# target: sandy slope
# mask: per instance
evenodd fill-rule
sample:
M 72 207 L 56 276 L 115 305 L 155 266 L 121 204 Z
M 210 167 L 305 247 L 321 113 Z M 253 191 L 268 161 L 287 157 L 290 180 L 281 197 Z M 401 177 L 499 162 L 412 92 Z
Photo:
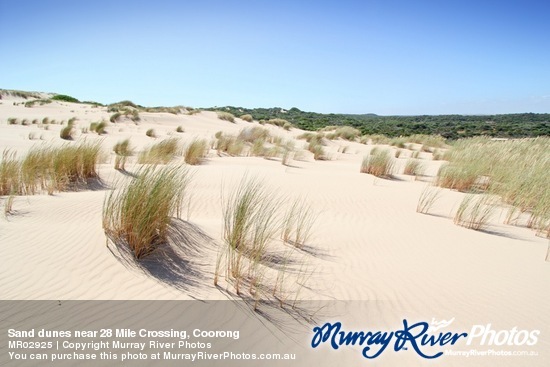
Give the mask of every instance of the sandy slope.
M 404 317 L 415 317 L 426 320 L 456 318 L 456 327 L 468 327 L 474 323 L 492 323 L 504 328 L 540 329 L 542 334 L 537 350 L 550 350 L 550 264 L 544 261 L 548 243 L 528 229 L 502 225 L 498 212 L 490 232 L 477 232 L 454 225 L 451 218 L 463 194 L 446 190 L 429 215 L 416 214 L 417 199 L 426 184 L 401 175 L 399 180 L 383 180 L 359 173 L 360 160 L 371 147 L 356 143 L 338 142 L 330 146 L 332 161 L 314 162 L 307 152 L 303 161 L 293 161 L 292 167 L 284 167 L 279 161 L 252 157 L 218 157 L 213 150 L 206 164 L 192 168 L 194 175 L 189 220 L 212 239 L 191 262 L 202 274 L 193 283 L 179 288 L 120 262 L 109 250 L 101 225 L 101 211 L 105 190 L 63 193 L 15 198 L 15 214 L 0 219 L 0 294 L 2 299 L 226 299 L 225 295 L 212 285 L 217 243 L 221 243 L 221 191 L 237 183 L 245 173 L 263 178 L 273 190 L 291 197 L 306 197 L 319 215 L 311 245 L 314 254 L 303 254 L 313 272 L 310 281 L 311 290 L 304 290 L 302 297 L 310 299 L 367 301 L 379 324 L 391 327 Z M 168 136 L 176 136 L 186 143 L 197 136 L 212 139 L 217 130 L 235 134 L 250 124 L 239 120 L 234 124 L 216 119 L 215 113 L 203 112 L 194 116 L 153 113 L 141 113 L 142 121 L 137 125 L 129 121 L 109 125 L 106 136 L 101 138 L 106 152 L 118 141 L 127 137 L 140 149 Z M 34 144 L 62 144 L 59 134 L 60 125 L 51 125 L 48 131 L 36 125 L 7 125 L 8 117 L 66 120 L 76 115 L 79 128 L 109 116 L 105 109 L 83 105 L 57 102 L 29 109 L 5 99 L 0 103 L 0 149 L 10 148 L 21 156 Z M 122 175 L 112 168 L 113 156 L 110 152 L 100 170 L 105 183 L 112 184 Z M 362 315 L 346 315 L 354 325 L 368 327 L 373 323 Z M 300 133 L 269 126 L 272 132 L 289 138 Z M 471 360 L 447 360 L 446 365 L 483 365 Z M 153 127 L 160 136 L 155 140 L 145 136 L 145 131 Z M 430 173 L 435 174 L 440 163 L 426 160 Z M 79 134 L 78 139 L 101 139 L 96 134 Z M 350 145 L 349 154 L 338 153 L 338 145 Z M 550 359 L 547 355 L 528 365 L 543 365 Z M 497 359 L 501 365 L 515 365 L 512 359 Z M 186 133 L 176 134 L 175 128 L 182 125 Z M 29 134 L 34 134 L 38 139 L 29 141 Z M 402 166 L 406 159 L 398 159 Z M 425 361 L 414 359 L 420 365 Z

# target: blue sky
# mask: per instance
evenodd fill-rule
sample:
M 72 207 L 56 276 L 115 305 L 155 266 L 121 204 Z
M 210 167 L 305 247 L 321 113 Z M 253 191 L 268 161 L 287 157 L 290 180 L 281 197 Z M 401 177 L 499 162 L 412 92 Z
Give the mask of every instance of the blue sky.
M 109 103 L 127 99 L 143 105 L 186 105 L 196 107 L 226 106 L 299 108 L 308 111 L 344 113 L 411 114 L 479 114 L 530 112 L 550 112 L 550 2 L 544 1 L 452 1 L 436 0 L 400 1 L 396 0 L 332 1 L 198 1 L 16 1 L 0 0 L 0 88 L 53 92 L 68 94 L 81 99 Z

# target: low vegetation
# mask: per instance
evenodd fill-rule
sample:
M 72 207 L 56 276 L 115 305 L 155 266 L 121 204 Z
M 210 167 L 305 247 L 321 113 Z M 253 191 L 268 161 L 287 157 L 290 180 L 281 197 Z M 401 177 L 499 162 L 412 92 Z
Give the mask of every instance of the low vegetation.
M 280 209 L 280 203 L 284 201 L 261 181 L 249 178 L 245 176 L 229 195 L 222 198 L 223 217 L 224 221 L 223 230 L 224 247 L 220 252 L 216 265 L 214 284 L 217 285 L 222 277 L 232 284 L 236 293 L 245 299 L 249 298 L 253 300 L 255 310 L 262 301 L 274 297 L 282 307 L 291 298 L 290 293 L 294 292 L 294 301 L 298 296 L 299 289 L 289 290 L 287 284 L 297 285 L 296 276 L 301 277 L 304 271 L 292 269 L 292 255 L 296 248 L 303 247 L 311 232 L 314 219 L 308 205 L 301 201 L 296 201 L 287 213 L 283 215 Z M 286 248 L 275 244 L 278 234 L 293 246 Z
M 407 175 L 417 176 L 421 176 L 424 174 L 425 168 L 423 164 L 419 160 L 412 158 L 408 160 L 407 161 L 404 170 L 404 174 Z
M 242 154 L 245 147 L 245 142 L 239 139 L 235 136 L 230 135 L 226 135 L 222 133 L 220 133 L 216 141 L 215 146 L 216 151 L 217 149 L 218 155 L 225 153 L 232 156 L 238 156 Z
M 478 230 L 482 230 L 486 228 L 495 208 L 494 198 L 488 195 L 467 194 L 462 201 L 454 217 L 454 223 L 469 229 Z
M 390 138 L 402 136 L 428 135 L 439 135 L 448 140 L 456 140 L 462 138 L 484 135 L 503 138 L 515 138 L 545 136 L 550 135 L 550 114 L 537 114 L 531 113 L 495 115 L 433 115 L 411 116 L 380 116 L 373 114 L 352 115 L 348 114 L 325 114 L 302 111 L 297 108 L 286 110 L 279 108 L 248 108 L 227 106 L 223 108 L 228 112 L 239 115 L 250 114 L 257 120 L 284 119 L 298 128 L 313 131 L 329 126 L 350 126 L 361 131 L 361 135 L 383 135 Z
M 217 115 L 220 120 L 223 120 L 235 123 L 235 116 L 229 112 L 217 111 Z
M 387 178 L 391 178 L 393 171 L 394 163 L 391 155 L 389 150 L 385 149 L 382 150 L 378 149 L 373 149 L 369 155 L 364 158 L 361 165 L 360 172 L 363 173 L 371 174 L 377 177 Z
M 166 164 L 170 162 L 176 154 L 180 154 L 180 147 L 177 139 L 171 138 L 172 139 L 167 139 L 155 144 L 149 148 L 141 152 L 138 157 L 138 163 L 143 164 Z
M 195 139 L 185 148 L 184 155 L 184 159 L 187 164 L 193 165 L 197 165 L 201 164 L 208 151 L 208 145 L 205 139 Z
M 330 140 L 334 140 L 339 138 L 350 141 L 354 141 L 362 134 L 359 130 L 350 126 L 339 126 L 341 127 L 334 126 L 330 126 L 320 130 L 326 133 L 325 137 Z
M 73 103 L 78 103 L 81 102 L 77 99 L 73 97 L 66 95 L 61 94 L 57 94 L 51 98 L 51 100 L 58 101 L 68 102 Z
M 253 122 L 253 118 L 252 115 L 248 114 L 244 114 L 246 115 L 241 115 L 240 118 L 241 119 L 244 121 L 249 122 Z
M 167 242 L 170 225 L 172 217 L 179 217 L 181 212 L 182 204 L 190 177 L 188 171 L 176 166 L 168 166 L 161 168 L 154 166 L 141 168 L 137 173 L 137 178 L 131 180 L 129 184 L 125 185 L 120 189 L 111 191 L 106 197 L 103 207 L 103 227 L 106 233 L 115 243 L 127 246 L 137 260 L 142 259 Z
M 550 179 L 550 138 L 544 137 L 504 141 L 494 141 L 487 137 L 479 137 L 457 141 L 445 155 L 449 163 L 441 167 L 436 181 L 439 186 L 468 193 L 485 193 L 499 198 L 505 204 L 511 206 L 507 218 L 507 223 L 516 223 L 515 218 L 522 214 L 526 214 L 529 218 L 525 224 L 545 236 L 550 236 L 550 191 L 547 186 Z
M 427 214 L 438 199 L 442 191 L 436 187 L 428 185 L 422 191 L 418 201 L 416 210 L 418 213 Z
M 115 164 L 114 168 L 117 170 L 125 171 L 125 165 L 127 161 L 128 157 L 133 156 L 133 150 L 130 145 L 130 139 L 126 139 L 119 142 L 113 147 L 113 151 L 114 151 L 116 155 L 115 160 Z
M 99 122 L 94 122 L 90 123 L 89 130 L 89 131 L 94 132 L 95 132 L 99 135 L 102 135 L 106 133 L 107 122 L 103 121 Z
M 100 159 L 101 141 L 91 143 L 85 142 L 57 147 L 51 147 L 43 145 L 31 148 L 27 154 L 22 160 L 16 159 L 15 154 L 8 151 L 4 152 L 0 166 L 0 195 L 31 195 L 45 192 L 52 194 L 57 191 L 64 191 L 77 189 L 83 185 L 88 184 L 90 179 L 99 179 L 97 168 Z
M 67 126 L 61 129 L 60 132 L 60 137 L 65 140 L 73 140 L 73 135 L 75 131 L 74 126 L 74 121 L 76 120 L 70 119 L 68 122 Z

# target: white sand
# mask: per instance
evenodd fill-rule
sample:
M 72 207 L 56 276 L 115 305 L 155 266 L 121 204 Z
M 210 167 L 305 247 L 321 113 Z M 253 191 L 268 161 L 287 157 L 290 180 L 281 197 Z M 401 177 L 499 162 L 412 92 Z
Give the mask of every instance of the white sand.
M 271 188 L 290 197 L 306 197 L 319 216 L 311 243 L 317 256 L 305 256 L 314 272 L 309 283 L 312 289 L 302 292 L 301 298 L 332 300 L 369 300 L 376 306 L 377 324 L 395 328 L 395 321 L 407 317 L 423 320 L 456 318 L 455 327 L 467 328 L 476 323 L 492 323 L 503 328 L 540 329 L 541 335 L 537 350 L 546 355 L 530 361 L 529 365 L 548 366 L 550 345 L 550 263 L 545 262 L 548 241 L 526 228 L 503 225 L 498 211 L 489 230 L 494 233 L 472 231 L 453 224 L 452 217 L 463 194 L 446 190 L 429 215 L 415 213 L 418 197 L 426 184 L 403 175 L 398 176 L 401 180 L 385 180 L 359 173 L 360 162 L 371 147 L 342 141 L 331 143 L 332 161 L 313 161 L 307 152 L 305 161 L 292 161 L 293 167 L 284 167 L 280 161 L 253 157 L 218 157 L 212 150 L 205 164 L 191 168 L 195 173 L 192 184 L 193 199 L 189 219 L 220 245 L 222 222 L 220 197 L 224 181 L 226 188 L 239 181 L 243 174 L 263 177 Z M 199 264 L 204 277 L 199 285 L 188 291 L 169 286 L 142 272 L 122 265 L 108 249 L 101 223 L 102 204 L 106 191 L 100 190 L 17 197 L 14 201 L 15 214 L 0 219 L 0 294 L 2 299 L 47 299 L 51 300 L 86 299 L 226 299 L 225 295 L 212 285 L 216 248 L 206 246 Z M 92 133 L 79 135 L 78 139 L 102 139 L 105 153 L 119 140 L 127 138 L 140 149 L 170 135 L 187 142 L 196 137 L 212 139 L 218 130 L 235 134 L 250 124 L 240 120 L 235 124 L 219 120 L 212 111 L 190 116 L 161 113 L 142 113 L 138 126 L 131 121 L 109 124 L 106 135 L 101 138 Z M 17 152 L 20 157 L 34 144 L 62 144 L 59 134 L 60 125 L 51 125 L 48 131 L 36 125 L 7 125 L 8 117 L 32 120 L 46 118 L 66 121 L 76 115 L 79 129 L 110 115 L 105 108 L 61 102 L 30 108 L 12 103 L 24 101 L 19 99 L 2 99 L 0 103 L 0 150 L 7 148 Z M 440 365 L 517 365 L 514 359 L 447 359 Z M 108 162 L 99 167 L 102 177 L 109 184 L 122 175 L 114 169 L 110 152 Z M 357 326 L 368 327 L 375 322 L 360 315 L 347 315 Z M 300 133 L 295 129 L 288 133 L 280 128 L 267 126 L 276 134 L 290 138 Z M 153 127 L 159 135 L 158 140 L 146 137 L 144 131 Z M 435 174 L 440 163 L 426 160 L 431 175 Z M 428 363 L 412 355 L 407 365 Z M 350 145 L 349 154 L 337 153 L 339 145 Z M 181 124 L 186 132 L 180 135 L 174 131 Z M 28 140 L 33 133 L 39 140 Z M 407 159 L 398 159 L 402 166 Z

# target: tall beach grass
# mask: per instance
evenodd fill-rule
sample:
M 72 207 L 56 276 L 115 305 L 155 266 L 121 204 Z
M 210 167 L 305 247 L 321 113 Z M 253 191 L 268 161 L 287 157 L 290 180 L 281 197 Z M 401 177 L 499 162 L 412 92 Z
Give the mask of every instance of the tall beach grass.
M 368 156 L 364 157 L 361 165 L 360 172 L 363 173 L 371 174 L 377 177 L 390 178 L 393 172 L 394 163 L 391 155 L 389 150 L 385 149 L 381 150 L 375 148 Z
M 137 178 L 133 179 L 126 185 L 119 189 L 112 191 L 106 196 L 103 207 L 103 227 L 108 236 L 116 243 L 128 246 L 136 259 L 142 259 L 167 241 L 168 231 L 172 217 L 180 217 L 183 201 L 190 178 L 189 171 L 177 166 L 167 166 L 160 168 L 156 166 L 148 166 L 140 169 L 137 173 Z
M 516 213 L 526 213 L 529 217 L 526 225 L 536 230 L 539 234 L 550 237 L 550 191 L 547 186 L 550 181 L 550 137 L 544 137 L 503 141 L 496 141 L 486 137 L 476 137 L 455 142 L 452 147 L 444 156 L 450 162 L 440 168 L 437 180 L 439 186 L 469 193 L 485 193 L 496 196 L 505 204 L 511 206 L 506 222 L 510 222 Z

